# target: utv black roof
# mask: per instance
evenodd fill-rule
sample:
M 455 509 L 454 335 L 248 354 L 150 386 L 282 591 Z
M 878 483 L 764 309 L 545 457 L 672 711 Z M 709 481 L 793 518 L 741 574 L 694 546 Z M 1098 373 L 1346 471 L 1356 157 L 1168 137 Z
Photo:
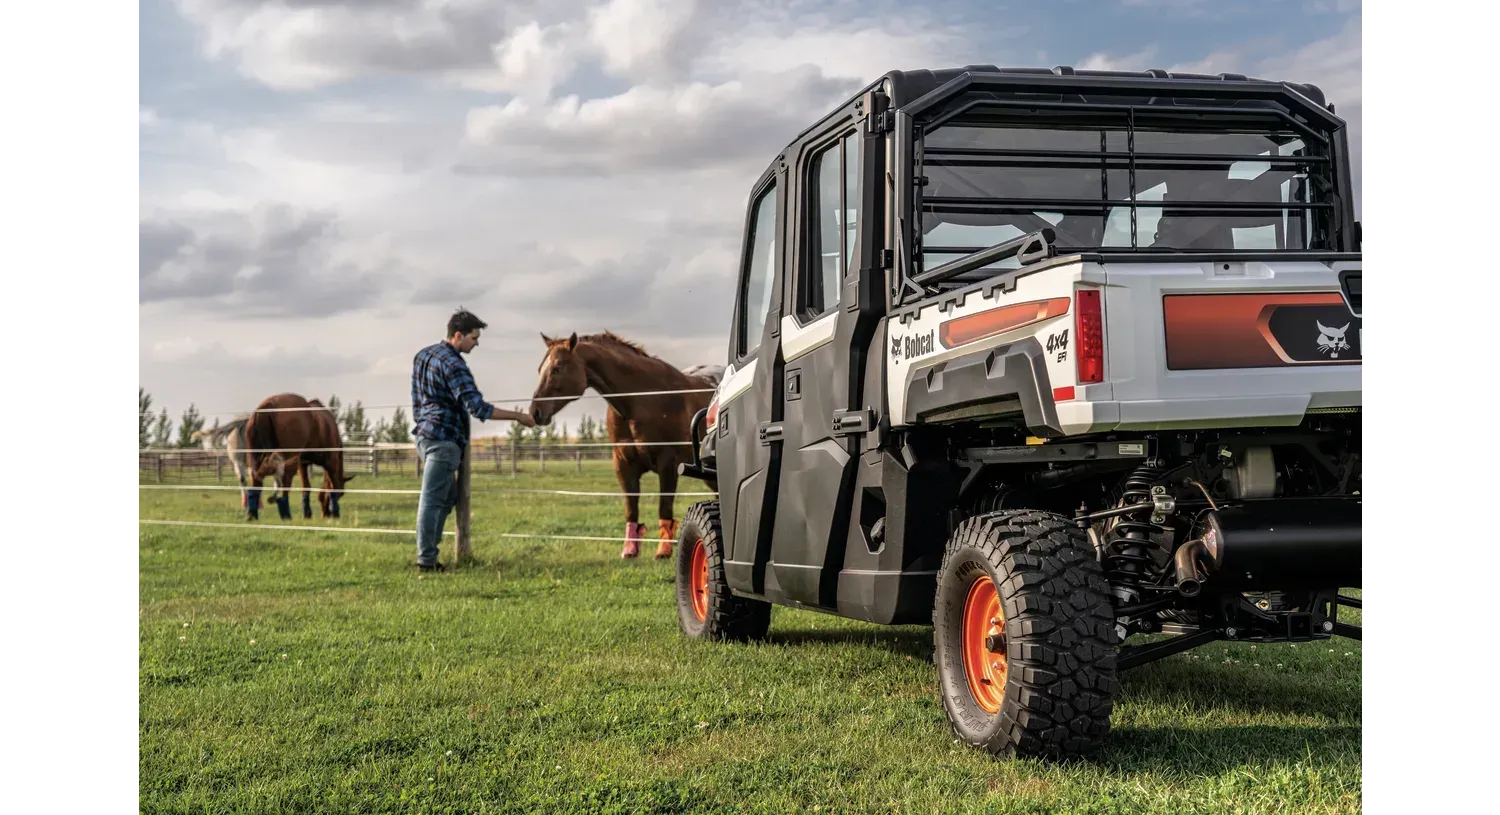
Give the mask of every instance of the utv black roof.
M 1154 69 L 1138 72 L 1076 69 L 1065 65 L 1051 68 L 1002 68 L 992 65 L 970 65 L 946 69 L 892 70 L 860 90 L 855 99 L 889 81 L 890 87 L 890 109 L 916 116 L 941 103 L 968 91 L 987 91 L 1002 95 L 1069 95 L 1087 104 L 1095 96 L 1122 96 L 1144 97 L 1152 104 L 1183 106 L 1197 100 L 1248 108 L 1279 108 L 1317 128 L 1331 132 L 1345 127 L 1317 85 L 1260 79 L 1234 73 L 1206 74 L 1176 72 Z M 813 124 L 788 143 L 795 143 L 822 123 Z

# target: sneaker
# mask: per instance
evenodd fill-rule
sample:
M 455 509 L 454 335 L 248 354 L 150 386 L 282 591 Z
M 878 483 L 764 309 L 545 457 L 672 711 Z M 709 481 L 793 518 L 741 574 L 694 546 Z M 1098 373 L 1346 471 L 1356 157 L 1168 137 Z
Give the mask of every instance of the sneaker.
M 440 562 L 435 562 L 431 564 L 418 563 L 414 564 L 418 570 L 426 572 L 431 571 L 436 571 L 441 572 L 446 570 L 446 567 Z

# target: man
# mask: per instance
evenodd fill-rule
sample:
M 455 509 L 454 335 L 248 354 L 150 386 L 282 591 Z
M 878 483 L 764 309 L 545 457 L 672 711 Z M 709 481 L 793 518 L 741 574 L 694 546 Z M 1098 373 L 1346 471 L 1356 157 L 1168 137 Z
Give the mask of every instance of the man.
M 448 515 L 457 500 L 457 474 L 464 448 L 470 442 L 469 415 L 484 421 L 495 419 L 511 419 L 529 427 L 535 423 L 527 413 L 498 409 L 484 400 L 462 355 L 470 353 L 479 343 L 480 332 L 488 325 L 471 313 L 461 308 L 449 318 L 445 340 L 422 349 L 414 356 L 412 378 L 412 406 L 416 447 L 424 468 L 423 480 L 417 515 L 417 567 L 424 571 L 440 571 L 445 568 L 438 560 L 439 544 Z

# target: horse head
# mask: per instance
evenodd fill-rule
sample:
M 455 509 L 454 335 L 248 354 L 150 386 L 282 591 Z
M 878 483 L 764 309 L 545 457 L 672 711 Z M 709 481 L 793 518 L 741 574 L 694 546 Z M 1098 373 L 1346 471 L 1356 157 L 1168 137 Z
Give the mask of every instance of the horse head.
M 578 336 L 574 332 L 568 339 L 553 339 L 541 334 L 548 350 L 539 367 L 539 379 L 529 410 L 530 415 L 538 425 L 549 425 L 552 418 L 570 402 L 582 395 L 588 386 L 587 367 L 585 362 L 577 352 Z

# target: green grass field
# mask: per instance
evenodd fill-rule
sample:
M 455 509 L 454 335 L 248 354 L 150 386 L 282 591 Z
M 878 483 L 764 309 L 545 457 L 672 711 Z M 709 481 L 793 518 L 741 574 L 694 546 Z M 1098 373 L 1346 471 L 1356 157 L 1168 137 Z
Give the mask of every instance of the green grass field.
M 504 494 L 503 488 L 617 489 L 601 464 L 576 475 L 571 461 L 541 474 L 474 476 L 474 567 L 432 576 L 413 571 L 414 536 L 279 531 L 273 508 L 257 530 L 140 526 L 140 810 L 149 813 L 288 812 L 673 812 L 1308 813 L 1360 811 L 1361 645 L 1344 639 L 1304 645 L 1212 645 L 1124 674 L 1106 749 L 1092 761 L 1067 764 L 998 760 L 951 742 L 936 692 L 930 628 L 876 626 L 803 611 L 775 610 L 768 642 L 746 645 L 688 642 L 676 629 L 671 561 L 620 562 L 617 543 L 504 539 L 497 532 L 614 536 L 624 532 L 620 499 Z M 140 517 L 234 523 L 240 520 L 235 492 L 140 491 Z M 415 496 L 350 495 L 339 526 L 408 529 L 414 523 Z M 414 488 L 410 471 L 405 476 L 361 477 L 351 488 Z M 648 497 L 641 518 L 655 534 L 656 503 Z M 702 483 L 685 480 L 679 490 L 702 491 Z

